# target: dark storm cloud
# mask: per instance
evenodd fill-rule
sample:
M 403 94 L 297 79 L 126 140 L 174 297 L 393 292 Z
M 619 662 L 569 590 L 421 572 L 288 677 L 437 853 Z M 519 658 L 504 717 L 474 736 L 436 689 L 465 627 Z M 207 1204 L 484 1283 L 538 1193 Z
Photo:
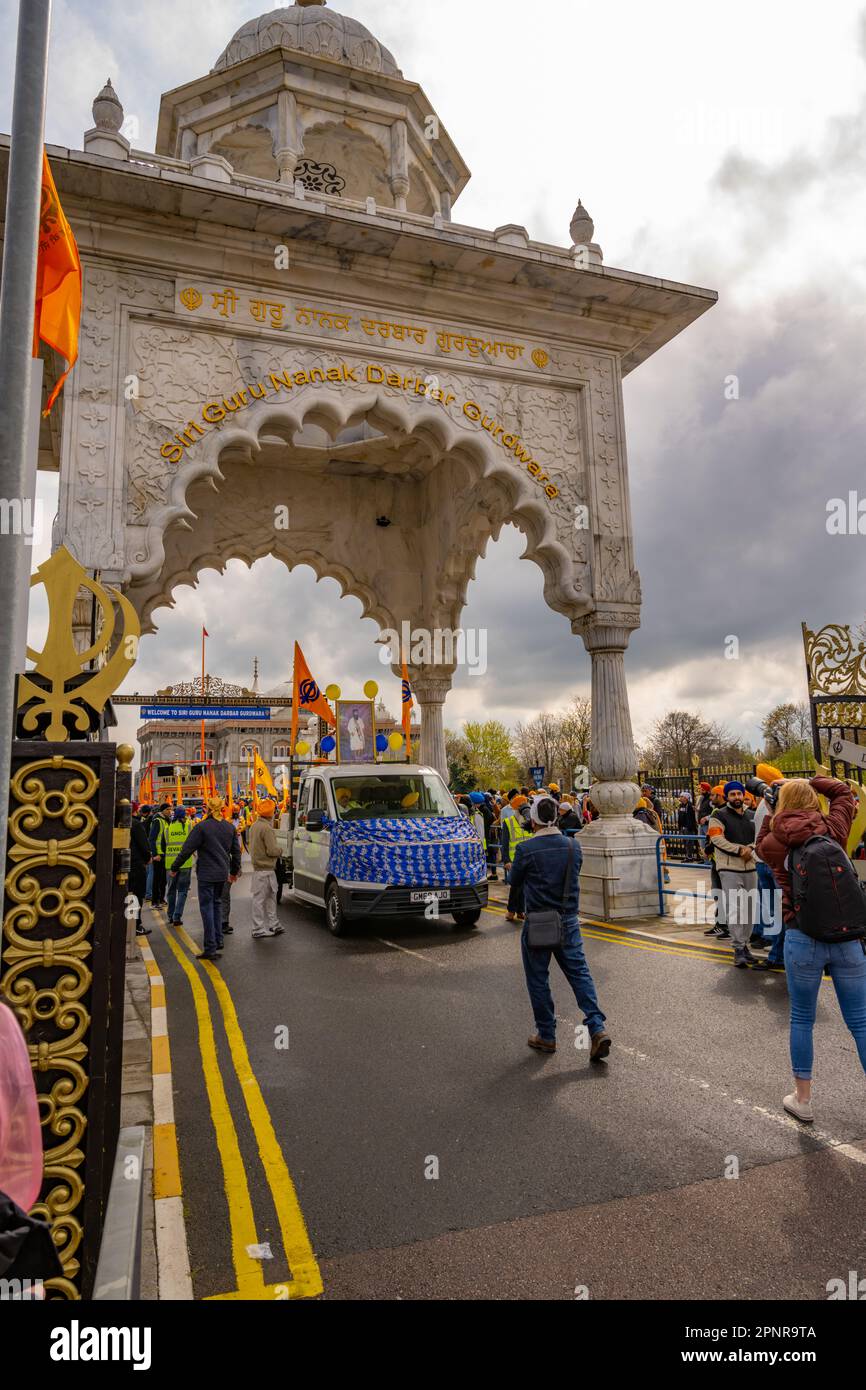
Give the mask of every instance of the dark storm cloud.
M 638 559 L 644 582 L 644 628 L 633 644 L 633 661 L 654 669 L 689 658 L 720 655 L 727 635 L 739 636 L 742 657 L 763 644 L 797 640 L 801 618 L 814 624 L 860 617 L 862 584 L 866 573 L 866 537 L 827 535 L 827 500 L 863 487 L 866 416 L 862 386 L 862 308 L 827 291 L 783 298 L 749 318 L 720 308 L 680 346 L 644 369 L 644 380 L 626 387 L 631 427 L 632 490 Z M 672 402 L 666 432 L 651 443 L 643 441 L 640 393 L 655 391 Z M 730 373 L 740 376 L 740 400 L 724 401 L 724 380 Z M 680 417 L 675 402 L 691 395 L 701 407 Z

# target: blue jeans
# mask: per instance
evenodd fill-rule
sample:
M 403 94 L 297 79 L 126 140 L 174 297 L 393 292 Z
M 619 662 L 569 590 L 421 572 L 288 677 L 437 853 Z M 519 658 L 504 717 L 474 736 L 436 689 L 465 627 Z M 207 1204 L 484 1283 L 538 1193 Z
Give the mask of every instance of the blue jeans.
M 755 928 L 755 934 L 761 935 L 765 942 L 772 941 L 774 950 L 778 942 L 778 937 L 782 927 L 781 908 L 781 896 L 770 867 L 758 859 L 757 864 L 757 882 L 759 897 L 759 911 L 758 924 Z M 776 954 L 775 961 L 781 960 L 781 952 Z
M 578 918 L 574 916 L 565 920 L 562 945 L 554 949 L 530 949 L 527 944 L 525 928 L 521 934 L 521 947 L 527 986 L 534 1015 L 538 1036 L 545 1041 L 555 1041 L 556 1023 L 554 1005 L 549 982 L 550 961 L 553 956 L 571 985 L 591 1037 L 603 1030 L 605 1016 L 600 1009 L 593 980 L 585 958 Z
M 813 1032 L 822 977 L 825 964 L 831 976 L 844 1020 L 854 1038 L 863 1068 L 866 1073 L 866 953 L 860 940 L 830 944 L 820 942 L 789 926 L 785 938 L 785 962 L 791 1006 L 790 1047 L 794 1077 L 811 1080 L 813 1064 Z
M 184 908 L 190 887 L 192 870 L 190 867 L 179 871 L 176 876 L 169 875 L 167 896 L 168 916 L 171 922 L 182 920 Z
M 222 948 L 223 944 L 222 921 L 222 903 L 223 881 L 213 882 L 203 882 L 199 879 L 197 885 L 199 906 L 204 932 L 204 952 L 209 953 Z

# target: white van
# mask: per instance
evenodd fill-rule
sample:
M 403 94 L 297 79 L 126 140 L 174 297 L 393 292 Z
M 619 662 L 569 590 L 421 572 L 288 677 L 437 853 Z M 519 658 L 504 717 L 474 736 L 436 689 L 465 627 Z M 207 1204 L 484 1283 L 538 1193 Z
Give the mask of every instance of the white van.
M 286 816 L 276 833 L 284 857 L 279 876 L 294 897 L 323 907 L 331 933 L 341 936 L 349 922 L 371 917 L 423 914 L 434 901 L 437 912 L 449 913 L 460 928 L 475 928 L 488 898 L 486 853 L 473 824 L 462 815 L 438 772 L 429 766 L 376 764 L 348 765 L 323 764 L 305 769 L 299 789 L 294 831 L 290 833 Z

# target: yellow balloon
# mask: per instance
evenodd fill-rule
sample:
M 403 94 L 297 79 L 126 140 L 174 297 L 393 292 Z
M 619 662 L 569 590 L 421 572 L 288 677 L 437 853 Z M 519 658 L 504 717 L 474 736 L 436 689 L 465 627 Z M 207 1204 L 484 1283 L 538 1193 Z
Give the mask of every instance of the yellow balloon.
M 379 691 L 378 685 L 375 681 L 369 680 L 364 687 L 364 693 L 369 700 L 374 700 Z
M 302 757 L 309 753 L 310 749 L 310 745 L 303 741 L 299 741 L 296 745 L 295 752 Z
M 328 700 L 333 701 L 340 699 L 341 695 L 341 688 L 337 685 L 332 683 L 326 688 L 325 695 Z
M 403 747 L 404 743 L 403 735 L 396 733 L 392 733 L 389 738 L 389 746 L 392 751 L 398 751 Z

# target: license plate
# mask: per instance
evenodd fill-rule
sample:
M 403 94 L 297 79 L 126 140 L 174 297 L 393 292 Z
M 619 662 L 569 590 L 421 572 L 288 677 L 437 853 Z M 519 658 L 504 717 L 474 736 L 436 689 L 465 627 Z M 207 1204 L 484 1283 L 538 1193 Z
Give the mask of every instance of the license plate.
M 451 895 L 450 890 L 430 890 L 419 892 L 412 892 L 409 900 L 413 903 L 427 902 L 431 900 L 442 901 L 449 900 Z

